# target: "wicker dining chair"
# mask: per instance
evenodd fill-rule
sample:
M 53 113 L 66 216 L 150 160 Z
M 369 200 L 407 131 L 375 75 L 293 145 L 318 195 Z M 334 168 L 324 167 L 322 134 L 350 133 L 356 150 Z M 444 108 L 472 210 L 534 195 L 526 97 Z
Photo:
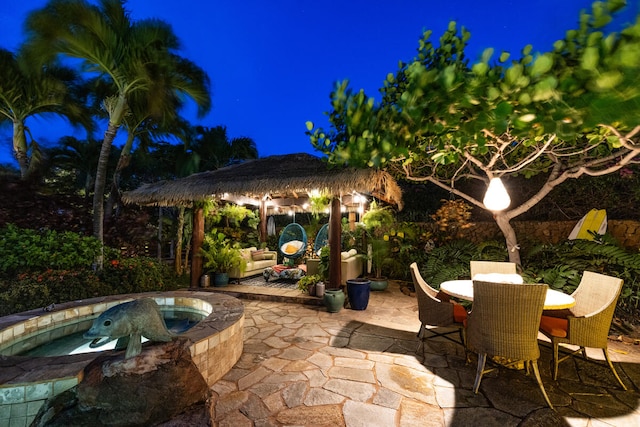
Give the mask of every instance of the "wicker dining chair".
M 474 293 L 473 308 L 467 320 L 467 345 L 469 350 L 478 353 L 477 371 L 473 391 L 478 393 L 482 375 L 497 368 L 485 369 L 487 356 L 502 358 L 508 361 L 504 366 L 514 366 L 523 361 L 528 375 L 532 369 L 546 403 L 553 408 L 542 382 L 537 364 L 540 354 L 537 337 L 540 319 L 548 287 L 544 284 L 509 284 L 479 281 L 473 281 Z
M 557 379 L 559 363 L 580 352 L 587 360 L 586 347 L 602 349 L 605 359 L 613 374 L 624 390 L 627 388 L 616 371 L 608 353 L 608 336 L 614 312 L 623 284 L 623 280 L 618 278 L 588 271 L 584 271 L 580 284 L 572 295 L 577 303 L 562 317 L 554 317 L 562 314 L 549 311 L 542 316 L 540 324 L 540 331 L 550 339 L 553 347 L 553 380 Z M 559 344 L 566 344 L 578 346 L 578 350 L 572 351 L 561 358 L 558 357 Z
M 423 343 L 425 331 L 429 331 L 432 334 L 426 338 L 442 337 L 457 342 L 448 335 L 458 332 L 460 336 L 460 343 L 465 344 L 465 332 L 463 323 L 467 316 L 466 309 L 461 305 L 449 300 L 448 295 L 442 293 L 428 285 L 421 275 L 416 263 L 415 262 L 410 265 L 410 269 L 418 301 L 418 313 L 421 326 L 418 334 L 419 342 L 415 352 L 418 352 Z M 453 328 L 453 330 L 437 332 L 427 326 Z
M 502 274 L 517 274 L 517 264 L 510 262 L 484 261 L 470 261 L 470 277 L 473 278 L 477 274 L 501 273 Z

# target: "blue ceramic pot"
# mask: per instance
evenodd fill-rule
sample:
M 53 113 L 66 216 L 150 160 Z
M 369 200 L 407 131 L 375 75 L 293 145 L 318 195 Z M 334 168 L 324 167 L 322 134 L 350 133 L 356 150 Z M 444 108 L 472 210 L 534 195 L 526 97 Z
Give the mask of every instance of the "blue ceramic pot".
M 370 293 L 370 283 L 371 283 L 369 279 L 351 279 L 347 281 L 347 292 L 349 299 L 349 304 L 353 310 L 365 310 L 368 305 Z
M 228 273 L 215 273 L 214 275 L 213 282 L 215 283 L 213 283 L 215 287 L 220 287 L 227 286 L 229 282 L 229 277 Z

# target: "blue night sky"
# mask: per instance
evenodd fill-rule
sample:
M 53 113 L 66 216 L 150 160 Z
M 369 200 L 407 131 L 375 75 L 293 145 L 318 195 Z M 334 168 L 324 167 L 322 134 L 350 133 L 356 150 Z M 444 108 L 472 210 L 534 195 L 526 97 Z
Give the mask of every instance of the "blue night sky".
M 389 72 L 396 73 L 398 61 L 408 61 L 414 57 L 423 29 L 433 29 L 432 41 L 436 41 L 452 19 L 465 27 L 473 34 L 467 53 L 473 63 L 485 48 L 492 47 L 498 52 L 505 50 L 517 56 L 524 45 L 532 44 L 536 52 L 548 51 L 556 40 L 562 38 L 566 30 L 576 27 L 579 11 L 590 7 L 591 0 L 459 0 L 455 1 L 415 0 L 382 1 L 378 0 L 234 0 L 129 0 L 126 5 L 133 19 L 158 18 L 170 23 L 183 44 L 182 54 L 207 71 L 211 80 L 213 108 L 206 118 L 197 121 L 192 111 L 184 113 L 193 123 L 207 126 L 226 125 L 229 138 L 245 136 L 255 139 L 260 156 L 313 151 L 305 131 L 306 120 L 328 127 L 325 112 L 330 110 L 329 95 L 335 81 L 349 79 L 353 89 L 363 88 L 368 95 L 375 95 Z M 27 13 L 46 4 L 45 0 L 4 1 L 0 13 L 0 46 L 13 51 L 22 42 L 22 23 Z M 60 137 L 71 133 L 79 139 L 86 136 L 80 132 L 73 133 L 60 121 L 39 119 L 28 122 L 36 139 L 45 145 L 53 145 Z M 0 164 L 11 160 L 11 128 L 4 127 L 0 129 Z M 636 18 L 639 0 L 628 0 L 629 4 L 621 20 L 626 23 Z

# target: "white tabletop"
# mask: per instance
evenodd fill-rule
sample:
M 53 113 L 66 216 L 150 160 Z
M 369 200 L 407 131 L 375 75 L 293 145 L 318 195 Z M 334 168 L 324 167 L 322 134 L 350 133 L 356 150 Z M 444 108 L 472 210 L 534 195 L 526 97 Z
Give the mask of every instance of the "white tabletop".
M 473 301 L 473 280 L 452 280 L 441 283 L 440 288 L 442 291 L 454 297 L 470 301 Z M 548 289 L 544 305 L 545 310 L 572 308 L 575 304 L 575 300 L 572 296 L 556 290 Z

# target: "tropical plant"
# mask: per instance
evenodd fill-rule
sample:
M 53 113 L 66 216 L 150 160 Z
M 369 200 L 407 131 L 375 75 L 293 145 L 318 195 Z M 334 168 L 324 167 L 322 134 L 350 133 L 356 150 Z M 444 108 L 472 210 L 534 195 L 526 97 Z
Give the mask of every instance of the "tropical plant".
M 425 31 L 420 41 L 417 57 L 408 63 L 402 62 L 396 74 L 389 73 L 382 89 L 383 96 L 380 102 L 361 91 L 353 92 L 346 82 L 339 82 L 331 95 L 330 132 L 306 123 L 313 146 L 328 155 L 330 163 L 366 167 L 382 167 L 411 181 L 431 183 L 482 209 L 486 209 L 477 192 L 463 191 L 457 183 L 463 181 L 479 183 L 485 188 L 491 177 L 540 176 L 539 186 L 530 197 L 519 200 L 506 210 L 493 213 L 493 217 L 505 237 L 510 261 L 520 264 L 519 244 L 510 221 L 541 201 L 556 187 L 568 180 L 584 176 L 598 176 L 621 171 L 637 161 L 640 150 L 640 122 L 637 115 L 640 95 L 640 19 L 618 32 L 604 33 L 612 27 L 613 14 L 624 7 L 624 0 L 595 1 L 590 12 L 580 12 L 578 28 L 568 30 L 565 37 L 554 44 L 550 52 L 535 54 L 531 45 L 523 47 L 520 59 L 510 60 L 507 51 L 494 60 L 493 49 L 487 49 L 478 62 L 470 65 L 465 53 L 471 34 L 453 21 L 441 37 L 439 47 L 431 41 L 431 31 Z
M 37 59 L 27 55 L 22 49 L 16 54 L 0 48 L 0 122 L 7 121 L 11 123 L 13 128 L 13 154 L 18 163 L 23 180 L 38 167 L 42 154 L 39 144 L 33 139 L 26 124 L 27 118 L 34 116 L 43 116 L 51 114 L 66 118 L 74 125 L 84 125 L 88 130 L 92 127 L 91 116 L 83 106 L 86 92 L 82 88 L 82 82 L 74 70 L 54 62 L 45 65 Z M 32 138 L 28 142 L 27 134 Z
M 390 235 L 393 229 L 395 222 L 395 218 L 390 208 L 386 207 L 381 208 L 373 201 L 370 206 L 370 210 L 363 215 L 361 220 L 366 231 L 367 238 L 367 242 L 370 248 L 366 251 L 371 260 L 374 273 L 376 279 L 383 279 L 383 268 L 393 262 L 390 256 L 391 250 Z
M 314 286 L 318 283 L 323 281 L 322 275 L 318 274 L 303 276 L 297 283 L 297 288 L 302 292 L 308 292 L 309 286 Z
M 91 269 L 97 255 L 101 250 L 101 243 L 92 237 L 88 237 L 72 232 L 59 232 L 47 229 L 39 230 L 19 228 L 9 223 L 7 226 L 0 229 L 0 276 L 9 277 L 21 272 L 27 272 L 42 271 L 48 269 L 72 269 L 76 268 Z M 105 252 L 110 257 L 117 258 L 119 252 L 114 249 L 107 248 Z
M 205 259 L 204 267 L 215 273 L 227 273 L 232 269 L 237 268 L 243 271 L 246 267 L 246 260 L 242 255 L 238 244 L 231 244 L 224 234 L 214 230 L 213 233 L 205 235 L 203 244 L 201 250 L 202 255 Z
M 325 193 L 315 192 L 309 195 L 309 200 L 310 208 L 312 213 L 315 218 L 319 218 L 319 214 L 326 214 L 329 210 L 331 202 L 331 196 Z
M 623 279 L 624 283 L 618 306 L 629 312 L 636 312 L 640 299 L 640 254 L 620 247 L 610 235 L 596 235 L 594 240 L 573 240 L 562 242 L 558 244 L 540 244 L 532 247 L 523 254 L 526 262 L 523 276 L 535 282 L 547 283 L 551 288 L 560 289 L 567 293 L 572 293 L 579 284 L 583 271 L 587 270 L 615 276 Z
M 330 246 L 326 245 L 321 248 L 319 257 L 320 261 L 318 265 L 318 273 L 324 281 L 328 281 L 329 279 L 330 252 Z
M 44 8 L 31 12 L 26 21 L 28 36 L 26 48 L 30 55 L 45 62 L 61 56 L 79 59 L 83 68 L 97 76 L 94 80 L 108 83 L 112 89 L 103 100 L 102 106 L 107 112 L 109 119 L 96 172 L 93 207 L 94 217 L 94 235 L 103 242 L 104 197 L 107 163 L 113 141 L 127 114 L 139 110 L 137 102 L 144 102 L 147 109 L 154 113 L 165 111 L 164 106 L 180 96 L 190 96 L 198 106 L 198 115 L 203 116 L 210 108 L 210 97 L 208 91 L 208 76 L 194 64 L 178 55 L 179 42 L 168 23 L 155 19 L 132 21 L 121 0 L 100 0 L 96 6 L 84 0 L 50 0 Z M 173 94 L 169 101 L 167 94 Z M 102 257 L 97 262 L 102 265 Z
M 438 288 L 442 282 L 454 279 L 470 277 L 470 260 L 487 260 L 504 261 L 506 257 L 506 251 L 504 244 L 494 241 L 486 241 L 480 244 L 477 244 L 465 239 L 458 239 L 447 242 L 428 251 L 428 255 L 420 266 L 421 273 L 426 281 L 433 287 Z
M 101 149 L 100 142 L 92 138 L 83 141 L 73 137 L 68 136 L 60 139 L 57 145 L 45 152 L 49 158 L 49 166 L 52 171 L 59 176 L 62 172 L 70 174 L 74 177 L 74 192 L 79 189 L 86 199 L 89 197 L 95 184 L 95 178 L 97 165 Z M 112 150 L 112 155 L 110 156 L 109 169 L 113 171 L 115 164 L 115 150 Z
M 199 171 L 213 170 L 248 159 L 254 159 L 258 157 L 258 153 L 255 142 L 251 138 L 245 137 L 241 137 L 229 139 L 226 126 L 217 126 L 212 128 L 195 126 L 195 139 L 188 144 L 188 148 L 197 154 L 199 159 Z

